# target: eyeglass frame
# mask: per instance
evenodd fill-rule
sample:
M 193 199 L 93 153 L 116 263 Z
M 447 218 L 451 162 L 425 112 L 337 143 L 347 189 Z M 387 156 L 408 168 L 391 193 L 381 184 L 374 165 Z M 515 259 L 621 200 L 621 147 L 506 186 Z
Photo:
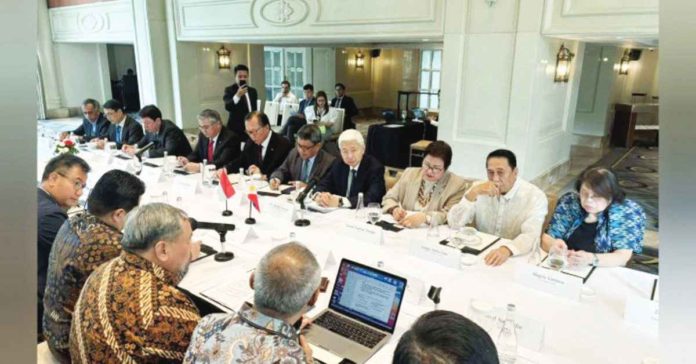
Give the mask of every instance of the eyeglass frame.
M 445 169 L 446 168 L 437 166 L 438 167 L 434 167 L 427 162 L 428 161 L 423 160 L 421 167 L 427 170 L 438 173 L 441 173 L 445 171 Z
M 78 191 L 83 190 L 87 187 L 87 184 L 82 182 L 78 180 L 76 181 L 72 179 L 66 175 L 60 172 L 56 171 L 57 174 L 63 177 L 71 182 L 73 186 L 74 191 Z

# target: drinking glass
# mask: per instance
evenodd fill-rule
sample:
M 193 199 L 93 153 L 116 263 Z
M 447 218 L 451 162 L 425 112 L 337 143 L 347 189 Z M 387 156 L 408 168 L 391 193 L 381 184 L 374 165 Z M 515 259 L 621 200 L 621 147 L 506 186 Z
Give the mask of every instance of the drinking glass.
M 367 212 L 370 223 L 375 224 L 380 220 L 381 216 L 381 208 L 379 203 L 376 203 L 372 202 L 374 203 L 369 203 L 367 208 Z
M 548 264 L 550 268 L 559 271 L 565 268 L 567 264 L 567 247 L 563 246 L 559 247 L 560 246 L 552 246 L 549 252 L 548 259 Z

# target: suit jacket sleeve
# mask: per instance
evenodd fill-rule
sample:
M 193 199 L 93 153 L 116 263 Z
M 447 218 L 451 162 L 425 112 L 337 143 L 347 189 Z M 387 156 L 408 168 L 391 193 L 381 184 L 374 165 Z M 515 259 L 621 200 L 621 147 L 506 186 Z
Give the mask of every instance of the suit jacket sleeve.
M 292 167 L 292 165 L 297 158 L 293 157 L 297 155 L 292 151 L 285 159 L 281 165 L 271 174 L 269 180 L 273 178 L 278 179 L 282 184 L 291 179 L 291 175 L 290 171 Z
M 169 131 L 165 132 L 164 139 L 164 150 L 166 150 L 170 156 L 184 156 L 189 155 L 192 151 L 189 142 L 184 133 L 180 129 L 176 128 L 171 128 Z
M 335 181 L 337 177 L 336 176 L 338 170 L 340 165 L 339 159 L 336 159 L 329 168 L 326 174 L 317 185 L 316 190 L 318 192 L 328 192 L 332 193 L 336 190 Z
M 146 145 L 150 142 L 150 138 L 149 134 L 144 133 L 144 134 L 141 139 L 137 142 L 137 147 L 140 148 L 144 147 Z
M 393 187 L 387 191 L 382 200 L 382 207 L 384 213 L 389 213 L 389 210 L 399 206 L 399 204 L 403 204 L 404 199 L 405 197 L 406 191 L 410 184 L 414 182 L 413 177 L 412 171 L 409 167 L 399 179 Z
M 252 160 L 250 156 L 254 153 L 254 143 L 250 141 L 245 143 L 244 148 L 238 157 L 232 160 L 232 161 L 225 165 L 225 167 L 228 173 L 236 173 L 241 168 L 247 169 L 251 165 L 250 162 Z
M 73 129 L 73 134 L 76 135 L 81 136 L 85 135 L 86 132 L 84 119 L 81 124 L 74 130 Z
M 224 89 L 226 90 L 224 92 L 223 100 L 225 104 L 225 109 L 228 111 L 232 111 L 236 105 L 234 102 L 233 98 L 236 93 L 238 89 L 238 84 L 234 84 Z
M 130 126 L 129 129 L 129 134 L 127 138 L 124 142 L 127 144 L 132 145 L 136 143 L 142 139 L 144 134 L 143 131 L 142 127 L 137 121 L 133 121 Z
M 207 139 L 208 138 L 204 138 L 202 134 L 199 134 L 196 146 L 194 148 L 191 153 L 187 156 L 186 157 L 190 163 L 191 162 L 198 163 L 202 161 L 202 157 L 201 159 L 200 156 L 201 151 L 206 150 L 203 145 L 204 143 L 204 139 L 205 139 L 205 143 L 207 143 Z M 205 148 L 207 148 L 206 144 Z

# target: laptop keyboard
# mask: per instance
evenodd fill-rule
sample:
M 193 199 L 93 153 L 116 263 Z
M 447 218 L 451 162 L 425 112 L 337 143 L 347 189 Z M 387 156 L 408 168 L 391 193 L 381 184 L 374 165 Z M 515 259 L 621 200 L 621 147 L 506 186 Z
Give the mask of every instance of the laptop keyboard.
M 313 323 L 349 339 L 369 348 L 375 347 L 386 335 L 369 327 L 352 321 L 342 317 L 330 311 L 327 311 L 316 319 L 315 319 Z

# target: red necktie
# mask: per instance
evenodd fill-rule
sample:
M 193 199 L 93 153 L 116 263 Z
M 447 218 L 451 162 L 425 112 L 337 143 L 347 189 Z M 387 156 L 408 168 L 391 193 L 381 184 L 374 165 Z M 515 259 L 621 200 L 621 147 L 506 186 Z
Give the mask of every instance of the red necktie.
M 207 153 L 208 161 L 211 162 L 213 161 L 214 147 L 214 141 L 211 139 L 209 139 L 208 149 Z

